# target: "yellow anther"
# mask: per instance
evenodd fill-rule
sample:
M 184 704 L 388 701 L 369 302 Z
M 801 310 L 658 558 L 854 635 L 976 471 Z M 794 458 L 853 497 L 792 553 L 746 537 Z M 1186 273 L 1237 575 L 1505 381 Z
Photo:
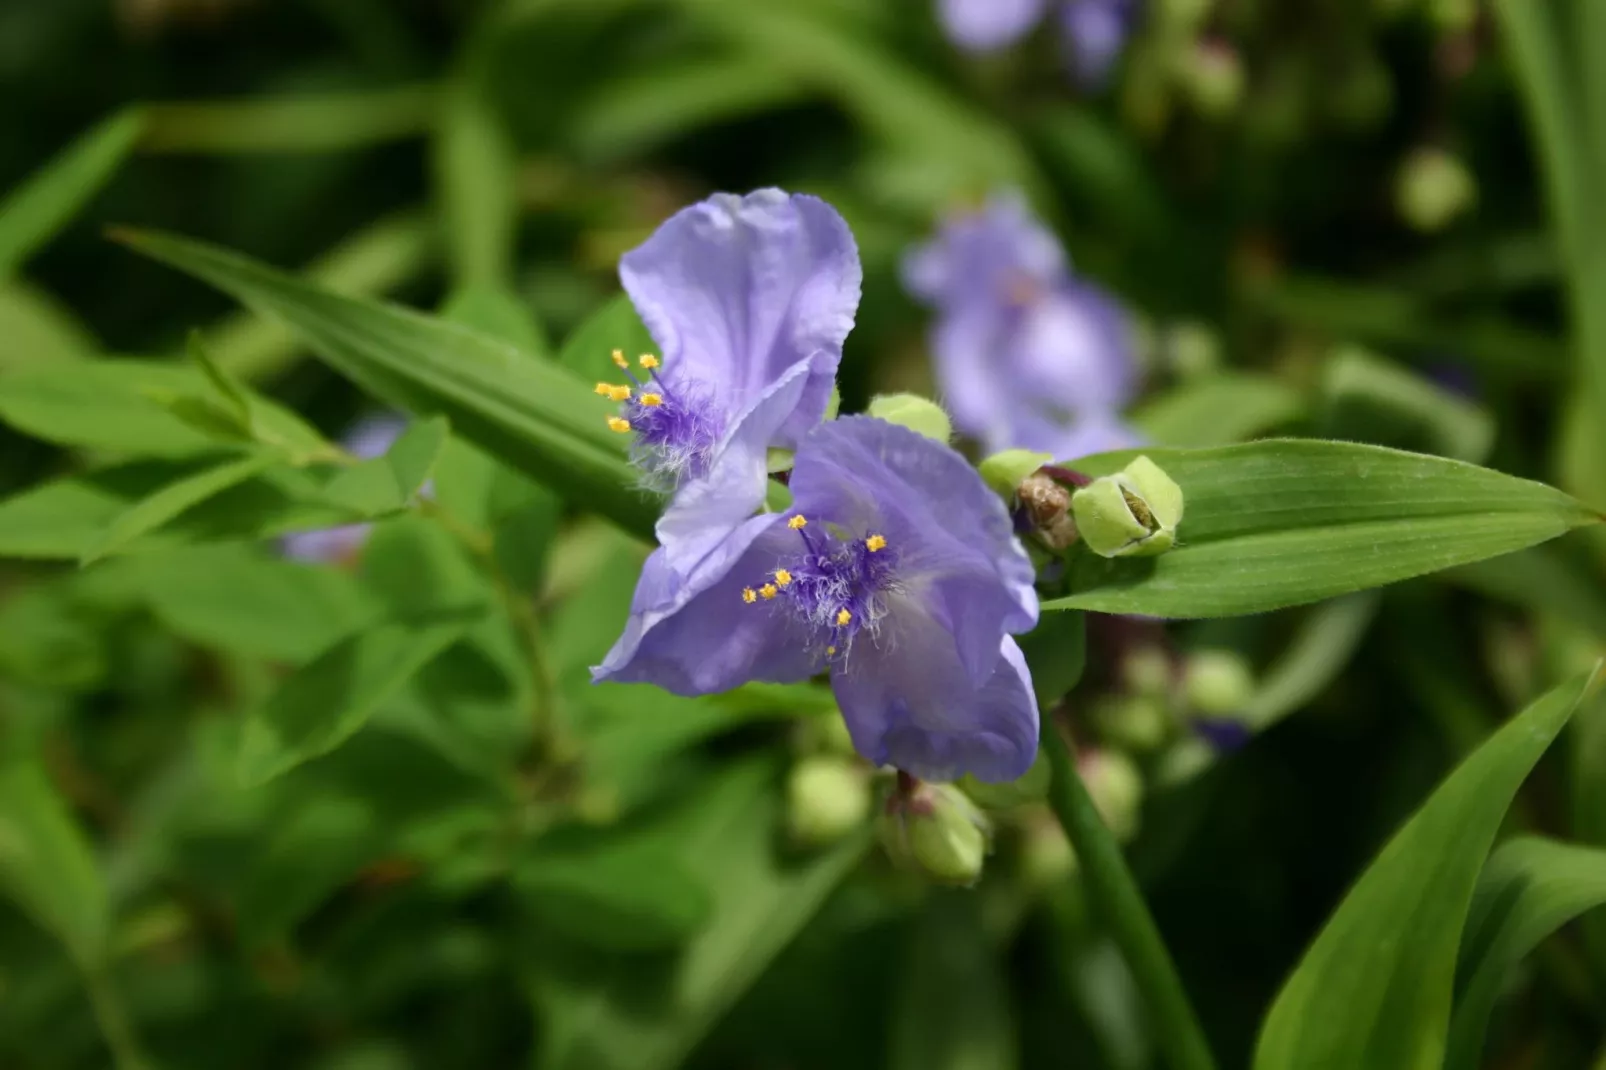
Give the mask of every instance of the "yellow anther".
M 660 366 L 660 362 L 658 358 L 651 354 L 642 354 L 639 358 L 639 363 L 642 368 L 650 370 L 655 369 Z
M 839 626 L 846 626 L 852 621 L 852 614 L 847 608 L 841 608 L 836 615 L 836 624 Z
M 778 593 L 778 588 L 772 583 L 767 583 L 760 588 L 758 593 L 767 601 L 776 597 Z
M 870 552 L 876 552 L 885 548 L 887 544 L 885 537 L 879 534 L 873 534 L 865 540 L 866 549 Z
M 620 385 L 611 387 L 610 396 L 612 400 L 621 402 L 629 399 L 631 395 L 631 389 L 627 386 Z
M 783 588 L 789 585 L 792 581 L 792 576 L 789 571 L 783 568 L 775 570 L 774 574 L 774 581 L 778 586 Z
M 800 514 L 792 516 L 788 521 L 788 527 L 794 530 L 799 530 L 806 526 L 808 522 L 805 516 Z
M 600 396 L 611 397 L 615 388 L 614 386 L 605 382 L 598 382 L 593 391 Z
M 837 649 L 835 646 L 828 646 L 826 650 L 827 657 L 836 655 Z
M 640 396 L 639 401 L 643 406 L 652 407 L 656 407 L 662 405 L 663 399 L 661 395 L 654 393 L 647 393 Z
M 757 599 L 757 594 L 754 589 L 750 587 L 745 587 L 742 592 L 742 599 L 744 603 L 749 604 L 755 603 Z
M 632 430 L 631 426 L 628 420 L 617 416 L 608 418 L 607 425 L 611 430 L 620 433 L 627 433 Z
M 612 362 L 618 367 L 622 369 L 628 368 L 628 362 L 624 355 L 623 351 L 619 349 L 614 349 L 611 354 Z

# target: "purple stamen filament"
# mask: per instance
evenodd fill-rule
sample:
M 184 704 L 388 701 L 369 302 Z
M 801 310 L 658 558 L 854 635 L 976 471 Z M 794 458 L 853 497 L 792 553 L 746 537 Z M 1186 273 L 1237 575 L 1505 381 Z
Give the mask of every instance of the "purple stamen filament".
M 828 660 L 845 659 L 856 636 L 865 628 L 874 634 L 887 609 L 884 595 L 894 587 L 897 556 L 883 535 L 873 533 L 861 538 L 846 538 L 831 532 L 816 532 L 805 517 L 796 514 L 788 520 L 788 527 L 798 532 L 802 546 L 801 552 L 779 559 L 767 582 L 760 586 L 743 588 L 742 597 L 746 604 L 779 601 L 783 608 L 801 620 L 812 634 L 811 643 L 822 647 Z

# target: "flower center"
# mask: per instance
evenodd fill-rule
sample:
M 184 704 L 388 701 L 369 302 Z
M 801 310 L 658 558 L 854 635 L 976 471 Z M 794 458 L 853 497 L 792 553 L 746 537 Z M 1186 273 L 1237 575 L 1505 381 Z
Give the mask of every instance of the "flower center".
M 608 426 L 618 433 L 635 433 L 632 461 L 645 472 L 648 484 L 659 490 L 672 491 L 682 480 L 707 474 L 715 446 L 724 429 L 716 410 L 695 384 L 682 383 L 677 389 L 659 376 L 660 360 L 651 354 L 640 355 L 638 363 L 646 374 L 645 381 L 637 376 L 620 350 L 613 351 L 613 361 L 628 377 L 631 385 L 596 384 L 596 393 L 621 403 L 621 414 L 608 419 Z
M 898 555 L 881 533 L 856 539 L 810 527 L 806 517 L 800 514 L 790 516 L 786 525 L 799 534 L 798 552 L 780 557 L 768 581 L 758 588 L 745 587 L 741 597 L 746 604 L 774 602 L 806 625 L 811 644 L 822 648 L 828 659 L 846 659 L 855 636 L 867 628 L 873 636 L 888 608 L 884 595 L 894 588 Z

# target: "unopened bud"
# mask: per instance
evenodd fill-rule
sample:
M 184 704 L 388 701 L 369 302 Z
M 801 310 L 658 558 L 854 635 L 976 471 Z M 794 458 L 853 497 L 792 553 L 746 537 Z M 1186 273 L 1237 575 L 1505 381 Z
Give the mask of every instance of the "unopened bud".
M 1183 516 L 1183 494 L 1181 488 L 1160 468 L 1145 456 L 1139 456 L 1118 474 L 1099 478 L 1073 494 L 1072 511 L 1081 538 L 1093 552 L 1105 557 L 1152 556 L 1169 550 L 1176 542 L 1176 528 Z
M 1078 861 L 1074 850 L 1062 827 L 1052 813 L 1044 807 L 1032 812 L 1022 825 L 1020 838 L 1020 864 L 1022 881 L 1028 888 L 1043 889 L 1057 886 L 1070 878 L 1078 869 Z
M 1096 809 L 1117 839 L 1129 839 L 1137 830 L 1140 820 L 1144 789 L 1142 773 L 1129 757 L 1118 750 L 1106 748 L 1082 752 L 1078 759 L 1078 769 Z
M 1204 324 L 1193 321 L 1185 321 L 1174 325 L 1168 330 L 1166 338 L 1166 349 L 1170 365 L 1177 375 L 1183 378 L 1196 378 L 1216 371 L 1221 365 L 1221 346 L 1216 333 Z
M 1478 191 L 1473 176 L 1458 158 L 1441 149 L 1424 147 L 1413 152 L 1402 165 L 1396 184 L 1396 205 L 1404 220 L 1415 229 L 1427 232 L 1440 230 L 1475 203 Z
M 1110 744 L 1141 753 L 1154 751 L 1164 744 L 1172 734 L 1172 720 L 1164 700 L 1151 695 L 1112 695 L 1100 700 L 1092 709 L 1092 718 L 1100 738 Z
M 1051 454 L 1022 449 L 1010 449 L 993 454 L 982 460 L 978 466 L 978 471 L 986 484 L 1008 502 L 1013 502 L 1021 483 L 1044 465 L 1055 460 Z
M 1142 646 L 1126 654 L 1121 663 L 1121 679 L 1126 689 L 1134 694 L 1155 697 L 1164 697 L 1170 693 L 1173 680 L 1172 660 L 1166 651 L 1156 646 Z
M 869 415 L 907 428 L 936 441 L 947 443 L 952 435 L 951 421 L 947 413 L 936 403 L 914 394 L 901 393 L 890 395 L 883 395 L 873 398 L 866 409 Z
M 882 837 L 890 856 L 913 866 L 935 881 L 949 884 L 971 885 L 980 877 L 990 845 L 988 826 L 985 816 L 953 785 L 918 783 L 906 792 L 895 794 L 889 801 L 881 825 Z
M 1018 486 L 1017 495 L 1033 534 L 1048 549 L 1057 553 L 1068 548 L 1078 537 L 1077 522 L 1072 513 L 1073 495 L 1071 491 L 1045 473 L 1039 471 L 1025 478 Z
M 1221 118 L 1232 113 L 1243 99 L 1245 79 L 1242 63 L 1236 51 L 1224 42 L 1201 40 L 1185 51 L 1178 60 L 1177 74 L 1183 88 L 1197 111 L 1210 118 Z
M 865 822 L 872 808 L 872 794 L 864 770 L 850 761 L 833 756 L 823 755 L 802 759 L 791 769 L 787 782 L 787 821 L 789 834 L 796 844 L 810 848 L 824 847 L 839 840 Z
M 1254 694 L 1256 685 L 1251 667 L 1242 656 L 1231 650 L 1209 649 L 1189 654 L 1184 665 L 1184 695 L 1191 712 L 1211 718 L 1235 717 L 1245 710 Z
M 1040 801 L 1046 796 L 1051 778 L 1051 772 L 1045 756 L 1040 752 L 1025 774 L 1013 781 L 998 783 L 984 783 L 968 773 L 957 784 L 973 802 L 987 811 L 1003 811 Z

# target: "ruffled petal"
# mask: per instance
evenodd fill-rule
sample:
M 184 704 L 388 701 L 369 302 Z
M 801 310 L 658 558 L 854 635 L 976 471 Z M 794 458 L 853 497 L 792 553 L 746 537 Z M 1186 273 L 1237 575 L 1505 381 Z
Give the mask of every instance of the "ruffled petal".
M 779 444 L 789 444 L 822 418 L 846 337 L 853 326 L 863 275 L 853 236 L 839 214 L 820 199 L 767 188 L 744 197 L 722 193 L 678 213 L 661 226 L 647 242 L 621 258 L 620 275 L 625 288 L 663 354 L 662 379 L 687 393 L 709 392 L 722 411 L 734 416 L 798 362 L 809 360 L 810 378 L 795 408 L 781 423 Z
M 977 51 L 987 51 L 1005 47 L 1019 39 L 1042 19 L 1048 0 L 940 0 L 939 17 L 949 37 L 962 48 Z
M 812 431 L 799 454 L 790 483 L 797 511 L 816 514 L 858 535 L 881 534 L 897 558 L 898 585 L 926 600 L 921 612 L 938 615 L 954 633 L 959 664 L 978 685 L 992 669 L 999 635 L 1027 630 L 1035 624 L 1038 611 L 1034 569 L 1019 542 L 1002 501 L 983 482 L 973 467 L 951 448 L 909 430 L 871 417 L 846 417 Z
M 897 626 L 889 626 L 874 646 L 857 647 L 849 661 L 832 674 L 833 688 L 856 749 L 873 763 L 893 766 L 927 780 L 950 781 L 968 773 L 986 782 L 1009 781 L 1024 775 L 1035 757 L 1039 722 L 1028 669 L 1015 641 L 1007 636 L 998 644 L 992 668 L 980 686 L 973 685 L 954 663 L 952 637 L 932 619 L 916 613 L 899 615 Z
M 648 557 L 639 580 L 625 631 L 601 664 L 592 668 L 593 681 L 650 682 L 682 696 L 722 692 L 750 681 L 798 682 L 819 670 L 819 653 L 808 648 L 808 636 L 789 613 L 770 603 L 743 604 L 742 588 L 772 572 L 780 552 L 791 545 L 778 515 L 755 517 L 736 530 L 688 574 L 678 573 L 668 562 L 662 548 Z
M 685 575 L 763 505 L 767 488 L 767 451 L 781 425 L 795 410 L 815 371 L 810 360 L 795 364 L 750 405 L 716 448 L 709 472 L 702 478 L 682 484 L 654 529 L 670 567 Z
M 1124 48 L 1133 20 L 1131 0 L 1069 0 L 1062 9 L 1061 24 L 1072 67 L 1077 79 L 1083 86 L 1091 88 L 1102 85 L 1108 78 Z

